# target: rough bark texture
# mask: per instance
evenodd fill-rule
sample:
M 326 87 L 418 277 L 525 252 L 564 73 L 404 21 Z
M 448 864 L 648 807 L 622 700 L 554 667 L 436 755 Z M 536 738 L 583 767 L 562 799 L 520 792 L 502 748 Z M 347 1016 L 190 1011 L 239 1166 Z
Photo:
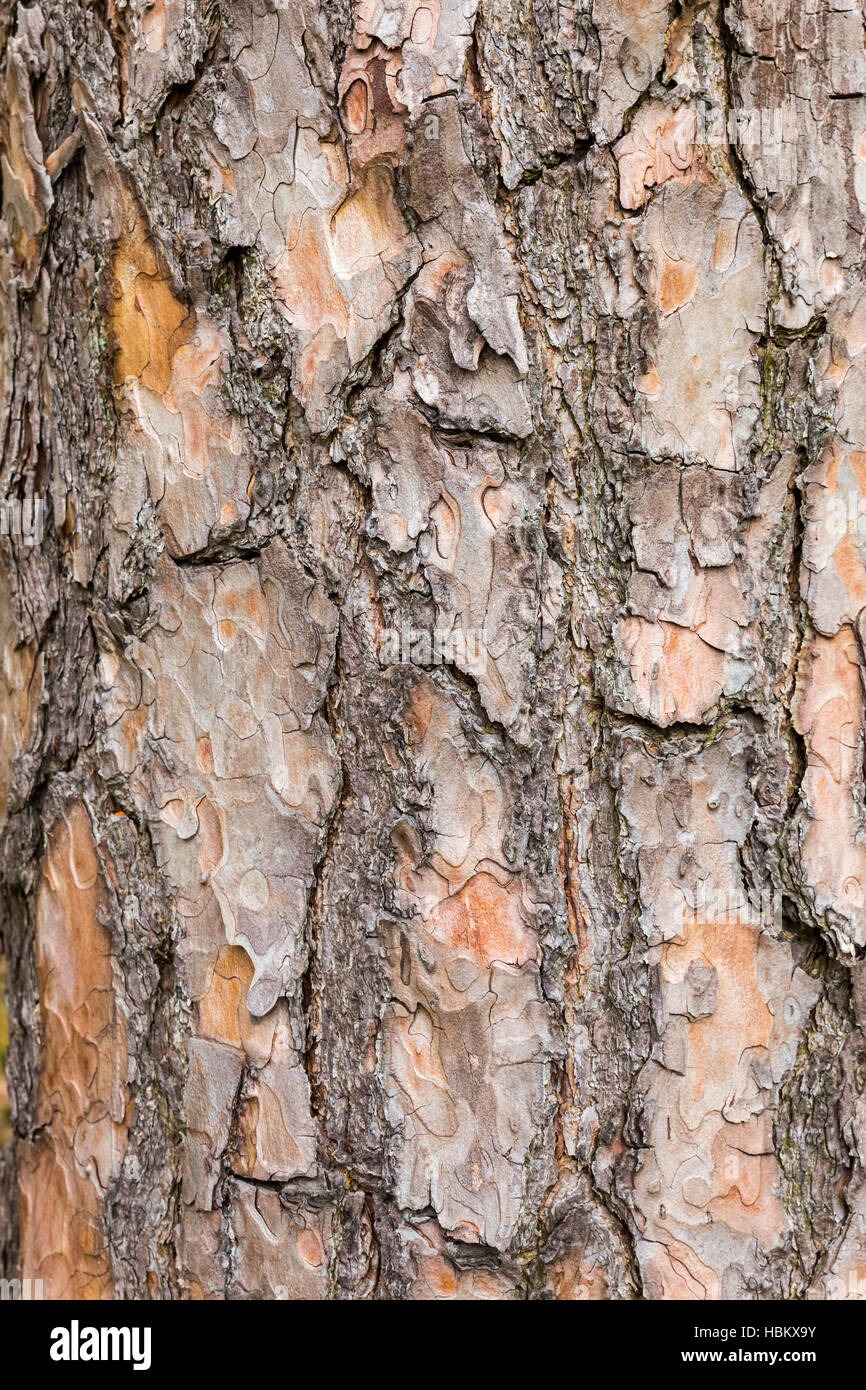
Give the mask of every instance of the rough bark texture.
M 46 502 L 41 544 L 12 525 L 0 542 L 0 877 L 11 1030 L 7 1072 L 14 1136 L 0 1155 L 1 1273 L 43 1279 L 49 1297 L 400 1299 L 848 1298 L 866 1295 L 866 656 L 866 280 L 866 48 L 859 0 L 737 0 L 733 4 L 614 0 L 3 0 L 0 6 L 2 498 Z

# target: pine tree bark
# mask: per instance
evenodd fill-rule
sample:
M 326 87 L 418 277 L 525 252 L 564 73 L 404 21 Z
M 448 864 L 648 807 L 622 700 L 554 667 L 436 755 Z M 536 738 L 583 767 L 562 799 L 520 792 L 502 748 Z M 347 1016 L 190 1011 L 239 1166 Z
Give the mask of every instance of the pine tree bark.
M 4 0 L 0 5 L 2 456 L 0 497 L 12 522 L 0 542 L 0 912 L 11 1018 L 7 1079 L 15 1135 L 0 1152 L 0 1274 L 42 1280 L 50 1298 L 526 1299 L 851 1298 L 866 1292 L 864 671 L 866 428 L 866 57 L 862 6 L 854 1 L 548 0 Z

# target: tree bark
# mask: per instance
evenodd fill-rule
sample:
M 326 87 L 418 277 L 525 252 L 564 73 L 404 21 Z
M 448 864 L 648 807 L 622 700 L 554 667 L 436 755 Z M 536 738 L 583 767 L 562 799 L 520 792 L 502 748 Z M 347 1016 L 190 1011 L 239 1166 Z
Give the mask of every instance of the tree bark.
M 0 1275 L 41 1279 L 50 1298 L 532 1299 L 847 1298 L 866 1295 L 866 896 L 864 661 L 866 433 L 866 48 L 857 0 L 706 0 L 96 0 L 0 3 L 2 438 L 0 573 L 0 879 L 10 1027 L 7 1078 L 14 1135 L 0 1153 Z

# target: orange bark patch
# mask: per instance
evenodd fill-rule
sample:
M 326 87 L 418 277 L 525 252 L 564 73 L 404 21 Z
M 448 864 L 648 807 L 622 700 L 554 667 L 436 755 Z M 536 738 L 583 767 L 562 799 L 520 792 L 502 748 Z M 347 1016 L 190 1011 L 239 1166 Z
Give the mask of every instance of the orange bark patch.
M 419 682 L 412 687 L 406 711 L 405 720 L 410 744 L 416 746 L 422 744 L 429 728 L 433 715 L 433 695 L 425 683 Z
M 264 1065 L 271 1053 L 276 1022 L 273 1016 L 254 1022 L 245 1002 L 253 979 L 253 964 L 241 946 L 225 946 L 221 952 L 216 963 L 209 987 L 197 1004 L 199 1036 L 244 1050 L 251 1062 L 258 1065 Z
M 648 1263 L 646 1274 L 646 1291 L 648 1297 L 658 1300 L 683 1301 L 716 1299 L 719 1295 L 719 1280 L 716 1272 L 700 1260 L 691 1248 L 679 1241 L 672 1241 L 667 1245 L 661 1245 Z
M 662 313 L 666 315 L 674 312 L 688 303 L 694 292 L 697 281 L 698 267 L 693 263 L 673 260 L 665 257 L 662 264 L 657 286 L 657 300 Z
M 380 256 L 387 258 L 397 253 L 406 233 L 406 228 L 394 196 L 393 178 L 389 169 L 381 165 L 375 165 L 368 172 L 359 191 L 345 201 L 333 216 L 331 227 L 334 262 L 337 274 L 347 278 L 362 270 Z
M 844 628 L 832 639 L 816 637 L 805 651 L 800 672 L 794 708 L 795 727 L 806 739 L 810 772 L 809 789 L 813 818 L 830 823 L 838 814 L 843 800 L 839 795 L 839 785 L 850 783 L 854 776 L 857 745 L 862 719 L 860 700 L 860 680 L 856 641 L 850 628 Z
M 800 853 L 808 884 L 814 888 L 820 905 L 830 904 L 850 919 L 850 930 L 862 936 L 866 893 L 866 854 L 859 827 L 858 787 L 860 747 L 863 717 L 857 642 L 851 629 L 846 627 L 831 639 L 814 636 L 802 659 L 794 705 L 794 725 L 805 738 L 808 763 L 802 785 L 802 796 L 810 814 Z
M 4 634 L 0 625 L 0 657 L 2 661 L 2 682 L 0 686 L 0 817 L 4 816 L 14 760 L 31 746 L 38 732 L 38 719 L 42 695 L 42 658 L 34 644 L 16 646 L 11 630 Z M 7 586 L 3 582 L 0 586 L 0 609 L 10 601 Z
M 631 680 L 634 688 L 633 703 L 640 714 L 648 713 L 662 726 L 674 721 L 699 722 L 726 688 L 726 660 L 723 654 L 711 647 L 694 631 L 663 621 L 656 623 L 633 617 L 625 620 L 620 627 L 620 642 L 629 662 Z
M 128 196 L 126 225 L 115 252 L 112 267 L 114 297 L 110 313 L 110 327 L 116 344 L 115 381 L 121 383 L 129 377 L 137 378 L 145 386 L 161 394 L 167 390 L 171 379 L 171 365 L 175 350 L 191 338 L 195 319 L 175 296 L 170 279 L 140 211 Z
M 105 1189 L 122 1162 L 127 1136 L 126 1021 L 118 1000 L 108 931 L 99 919 L 105 898 L 88 814 L 82 803 L 76 803 L 51 832 L 37 904 L 36 958 L 43 1023 L 43 1043 L 38 1094 L 38 1120 L 43 1129 L 34 1143 L 22 1145 L 21 1180 L 22 1269 L 25 1277 L 43 1279 L 47 1297 L 85 1299 L 111 1297 L 110 1263 L 103 1228 Z
M 708 1109 L 716 1109 L 733 1092 L 741 1059 L 748 1049 L 768 1046 L 773 1020 L 766 999 L 758 987 L 756 968 L 758 926 L 748 922 L 695 922 L 688 928 L 685 942 L 667 944 L 663 956 L 665 972 L 683 978 L 692 960 L 697 959 L 716 970 L 718 978 L 718 1003 L 712 1014 L 689 1025 L 689 1063 L 684 1081 L 680 1108 L 687 1123 L 702 1118 Z
M 836 547 L 833 558 L 836 569 L 842 581 L 849 599 L 850 608 L 857 613 L 866 603 L 866 574 L 858 536 L 847 530 Z
M 314 333 L 328 323 L 338 338 L 345 338 L 348 330 L 349 314 L 345 299 L 335 279 L 326 237 L 318 220 L 309 214 L 302 220 L 296 243 L 285 252 L 275 269 L 279 297 L 286 306 L 292 325 L 297 329 Z
M 604 1301 L 611 1297 L 605 1272 L 600 1266 L 591 1266 L 570 1252 L 554 1262 L 548 1270 L 547 1281 L 556 1301 Z
M 658 187 L 674 178 L 687 185 L 697 177 L 696 113 L 693 107 L 682 107 L 673 112 L 660 103 L 651 103 L 638 113 L 629 132 L 615 147 L 620 179 L 620 200 L 624 208 L 632 210 L 644 206 L 651 188 Z
M 165 0 L 153 0 L 142 16 L 141 23 L 142 33 L 148 52 L 155 53 L 160 51 L 165 47 L 167 23 Z
M 741 1124 L 726 1124 L 717 1135 L 713 1145 L 713 1176 L 718 1195 L 706 1204 L 715 1219 L 722 1221 L 733 1230 L 756 1238 L 768 1247 L 774 1244 L 784 1221 L 784 1216 L 774 1190 L 778 1172 L 778 1163 L 773 1148 L 771 1116 L 767 1112 Z
M 361 79 L 355 79 L 349 86 L 343 99 L 343 110 L 344 118 L 348 131 L 353 134 L 361 133 L 366 129 L 368 121 L 368 87 L 366 81 Z
M 309 1267 L 315 1269 L 321 1268 L 325 1264 L 326 1257 L 322 1240 L 319 1232 L 312 1228 L 305 1228 L 298 1233 L 296 1240 L 296 1245 L 299 1257 Z
M 535 958 L 537 951 L 537 938 L 523 921 L 519 900 L 514 889 L 504 888 L 489 873 L 475 874 L 460 892 L 440 905 L 426 923 L 427 930 L 440 940 L 444 940 L 455 954 L 469 956 L 486 967 L 496 961 L 520 965 Z

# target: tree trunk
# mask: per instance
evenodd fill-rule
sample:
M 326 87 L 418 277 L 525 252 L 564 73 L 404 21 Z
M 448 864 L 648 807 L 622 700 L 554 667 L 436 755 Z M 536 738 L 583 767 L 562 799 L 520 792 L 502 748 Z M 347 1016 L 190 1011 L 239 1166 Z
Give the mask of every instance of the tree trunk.
M 846 1298 L 866 1295 L 866 758 L 866 530 L 866 297 L 861 243 L 866 209 L 866 49 L 858 0 L 706 0 L 95 0 L 2 1 L 2 556 L 0 560 L 0 874 L 10 1027 L 7 1078 L 14 1135 L 0 1153 L 0 1274 L 42 1280 L 48 1298 L 535 1299 Z

